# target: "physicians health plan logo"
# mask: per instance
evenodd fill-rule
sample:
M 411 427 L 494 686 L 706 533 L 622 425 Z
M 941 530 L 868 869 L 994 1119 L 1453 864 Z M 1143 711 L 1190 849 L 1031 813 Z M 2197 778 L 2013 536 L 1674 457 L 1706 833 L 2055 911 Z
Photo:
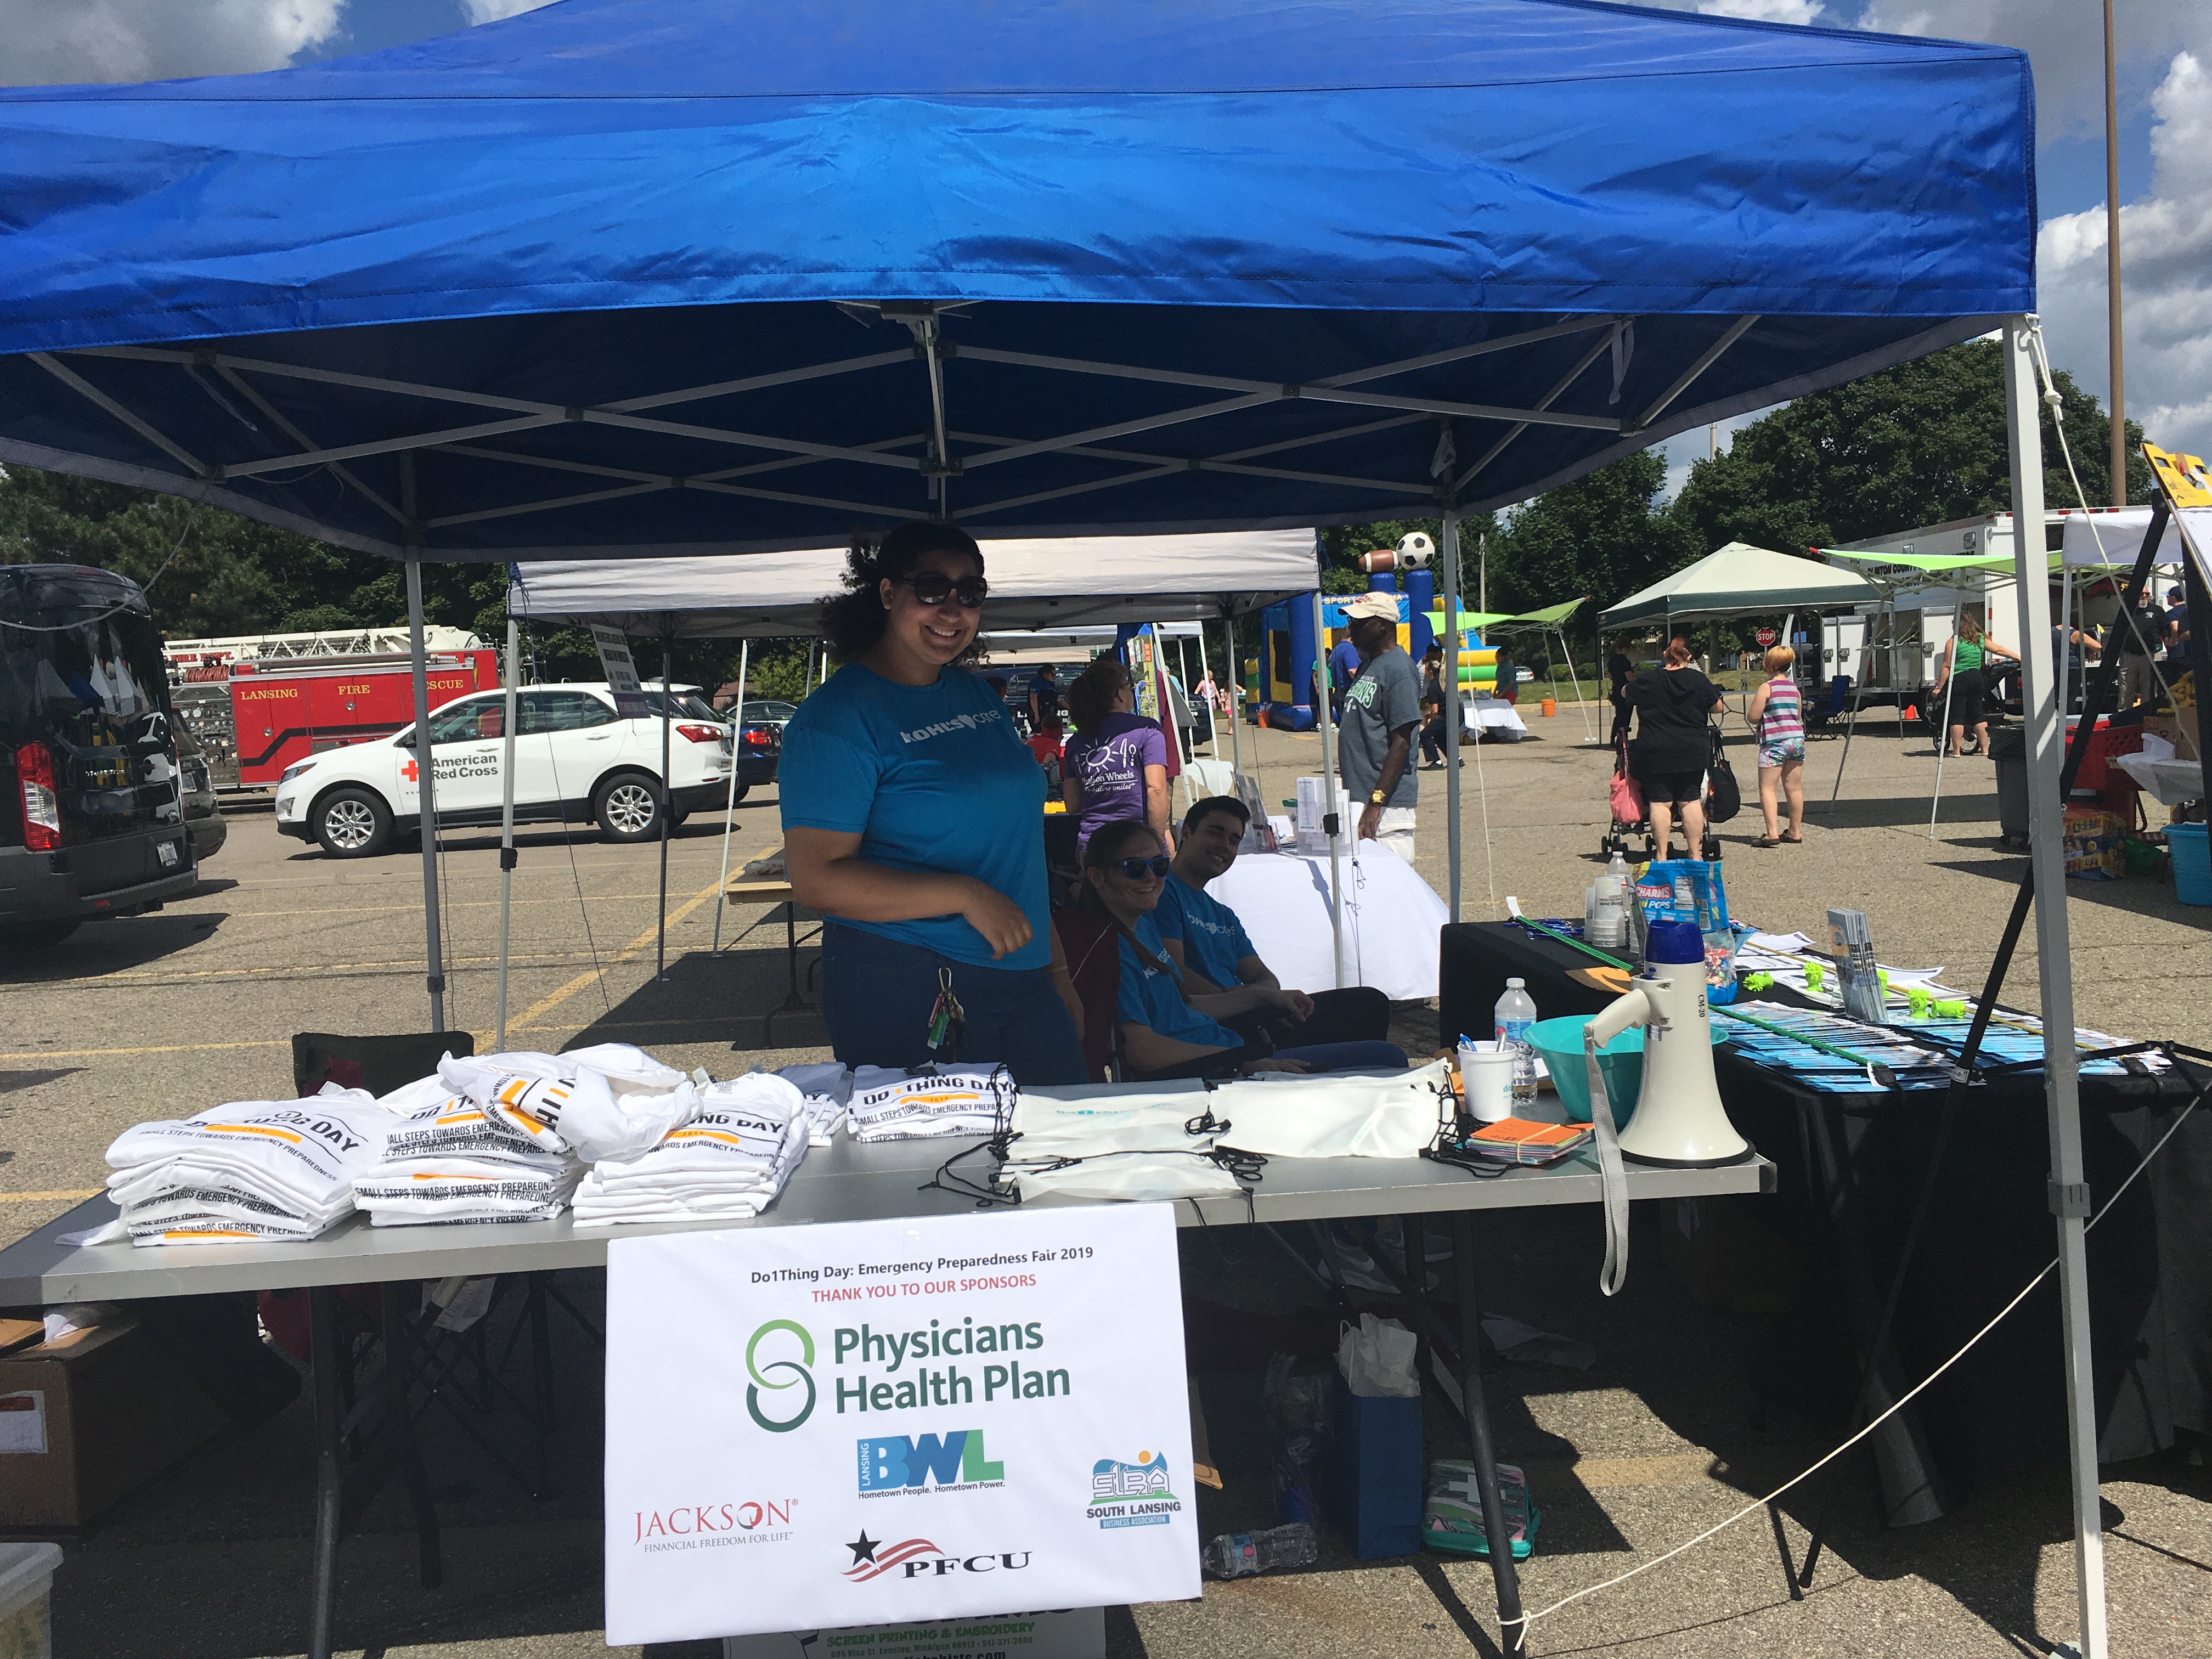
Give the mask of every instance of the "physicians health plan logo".
M 1183 1508 L 1171 1492 L 1164 1454 L 1140 1450 L 1134 1464 L 1103 1457 L 1095 1463 L 1091 1479 L 1091 1492 L 1086 1511 L 1104 1529 L 1165 1524 Z
M 891 1496 L 920 1490 L 958 1491 L 986 1489 L 1004 1484 L 1004 1462 L 988 1459 L 981 1431 L 971 1430 L 944 1434 L 863 1438 L 857 1442 L 859 1492 L 865 1497 Z
M 753 1334 L 745 1350 L 746 1367 L 752 1380 L 745 1392 L 749 1413 L 757 1425 L 770 1432 L 785 1432 L 799 1428 L 811 1413 L 817 1401 L 816 1386 L 809 1369 L 815 1360 L 815 1346 L 809 1331 L 793 1321 L 780 1318 L 763 1323 Z M 804 1385 L 805 1398 L 794 1414 L 775 1419 L 763 1413 L 761 1403 L 762 1392 L 779 1393 Z M 759 1354 L 765 1345 L 772 1355 L 787 1355 L 795 1351 L 799 1358 L 772 1358 L 763 1363 Z

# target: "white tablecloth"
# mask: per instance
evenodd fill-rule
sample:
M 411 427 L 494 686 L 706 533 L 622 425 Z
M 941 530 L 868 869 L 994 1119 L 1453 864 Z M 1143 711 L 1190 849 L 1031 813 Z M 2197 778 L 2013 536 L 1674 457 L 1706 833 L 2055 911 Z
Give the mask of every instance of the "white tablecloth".
M 1497 697 L 1477 697 L 1462 704 L 1464 730 L 1479 737 L 1492 732 L 1514 741 L 1527 734 L 1528 729 L 1513 704 Z
M 1371 841 L 1341 860 L 1344 890 L 1345 984 L 1371 986 L 1396 1001 L 1431 997 L 1438 989 L 1439 933 L 1447 908 L 1435 891 L 1399 856 Z M 1237 913 L 1259 955 L 1285 987 L 1314 993 L 1335 985 L 1328 900 L 1329 858 L 1280 853 L 1244 854 L 1206 890 Z

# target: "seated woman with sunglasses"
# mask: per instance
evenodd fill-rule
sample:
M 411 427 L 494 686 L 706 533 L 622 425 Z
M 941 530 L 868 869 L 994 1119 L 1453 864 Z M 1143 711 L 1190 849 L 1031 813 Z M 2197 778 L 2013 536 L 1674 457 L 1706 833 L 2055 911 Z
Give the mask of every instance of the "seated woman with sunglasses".
M 1338 1042 L 1274 1050 L 1264 1035 L 1249 1042 L 1188 1002 L 1179 970 L 1165 951 L 1153 916 L 1171 863 L 1152 829 L 1139 820 L 1115 820 L 1094 832 L 1084 856 L 1085 904 L 1109 916 L 1120 934 L 1121 975 L 1116 1012 L 1126 1073 L 1130 1079 L 1145 1080 L 1215 1075 L 1225 1072 L 1312 1072 L 1405 1067 L 1407 1057 L 1396 1045 L 1381 1042 Z
M 1079 1038 L 1080 1010 L 1048 913 L 1037 763 L 988 684 L 960 665 L 972 659 L 986 585 L 981 554 L 967 533 L 945 524 L 910 524 L 850 553 L 845 592 L 825 601 L 821 626 L 840 670 L 803 702 L 785 729 L 778 775 L 787 867 L 797 901 L 823 913 L 823 1008 L 834 1054 L 841 1063 L 911 1068 L 928 1060 L 1006 1064 L 1019 1085 L 1086 1082 Z M 933 1051 L 927 1040 L 942 993 L 959 1004 L 950 1040 Z

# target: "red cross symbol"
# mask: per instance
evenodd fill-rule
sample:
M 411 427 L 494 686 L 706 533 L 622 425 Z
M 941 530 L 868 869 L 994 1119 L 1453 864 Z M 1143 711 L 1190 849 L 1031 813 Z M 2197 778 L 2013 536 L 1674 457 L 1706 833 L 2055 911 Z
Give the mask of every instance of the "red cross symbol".
M 416 781 L 419 775 L 417 763 L 410 758 L 402 766 L 401 774 L 405 781 L 411 782 Z

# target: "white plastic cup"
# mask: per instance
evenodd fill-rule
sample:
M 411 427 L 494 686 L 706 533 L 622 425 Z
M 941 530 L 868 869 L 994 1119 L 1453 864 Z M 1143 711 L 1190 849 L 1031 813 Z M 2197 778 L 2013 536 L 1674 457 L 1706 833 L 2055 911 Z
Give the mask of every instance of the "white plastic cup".
M 1501 1121 L 1513 1115 L 1513 1086 L 1516 1055 L 1510 1048 L 1493 1040 L 1462 1043 L 1459 1051 L 1468 1111 L 1477 1121 L 1487 1123 Z

